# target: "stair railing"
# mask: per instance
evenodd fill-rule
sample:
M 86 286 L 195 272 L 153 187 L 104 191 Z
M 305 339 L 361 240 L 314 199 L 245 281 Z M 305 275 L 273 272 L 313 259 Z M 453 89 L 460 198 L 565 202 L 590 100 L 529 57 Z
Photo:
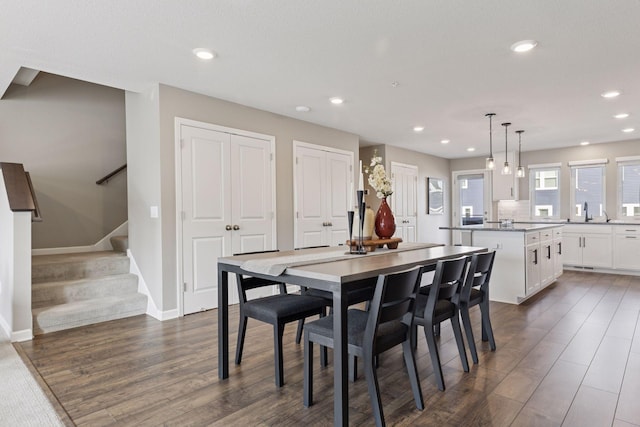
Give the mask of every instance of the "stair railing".
M 25 172 L 23 164 L 3 162 L 0 165 L 5 183 L 10 209 L 15 212 L 28 211 L 32 211 L 32 222 L 41 222 L 42 218 L 37 199 L 29 173 Z
M 97 186 L 98 185 L 102 185 L 102 184 L 107 182 L 116 175 L 123 171 L 127 168 L 127 164 L 125 164 L 120 167 L 116 169 L 102 178 L 96 181 Z

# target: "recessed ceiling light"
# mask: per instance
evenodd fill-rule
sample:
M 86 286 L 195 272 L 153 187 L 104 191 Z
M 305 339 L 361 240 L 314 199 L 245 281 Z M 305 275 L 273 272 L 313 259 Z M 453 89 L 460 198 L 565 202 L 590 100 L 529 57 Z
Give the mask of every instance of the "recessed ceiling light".
M 412 129 L 416 132 L 422 132 L 424 129 L 424 127 L 422 126 L 416 126 Z
M 622 113 L 612 116 L 617 119 L 621 119 L 628 118 L 629 116 L 629 114 L 627 113 Z
M 537 42 L 534 40 L 523 40 L 513 44 L 510 49 L 515 52 L 520 53 L 526 52 L 531 50 L 537 46 Z
M 334 97 L 330 99 L 330 101 L 332 104 L 339 105 L 343 103 L 345 101 L 341 98 L 337 97 Z
M 469 152 L 471 152 L 475 151 L 475 148 L 474 147 L 471 147 L 467 148 L 468 153 Z
M 445 144 L 447 144 L 451 141 L 447 139 L 444 139 L 440 141 L 442 142 L 440 143 Z
M 622 130 L 623 132 L 628 133 L 634 132 L 635 129 L 633 128 L 626 128 Z
M 610 98 L 614 98 L 620 95 L 620 92 L 616 90 L 611 90 L 613 91 L 608 91 L 601 94 L 601 96 L 608 99 Z
M 205 48 L 195 48 L 197 49 L 193 49 L 193 53 L 199 58 L 205 60 L 210 60 L 214 58 L 215 58 L 215 54 L 210 50 Z
M 591 144 L 587 141 L 584 141 L 580 142 L 580 144 L 581 146 L 585 146 Z
M 301 112 L 308 112 L 310 111 L 310 107 L 301 105 L 300 106 L 296 106 L 296 111 Z

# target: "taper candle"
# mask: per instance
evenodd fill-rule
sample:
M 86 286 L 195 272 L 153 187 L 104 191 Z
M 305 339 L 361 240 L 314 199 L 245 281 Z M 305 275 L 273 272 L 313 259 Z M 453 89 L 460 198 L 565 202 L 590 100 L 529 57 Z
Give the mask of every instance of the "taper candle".
M 359 172 L 359 181 L 358 190 L 364 191 L 364 187 L 363 172 L 362 160 L 360 160 L 359 165 L 360 167 Z
M 353 191 L 354 193 L 353 184 L 353 180 L 350 184 L 349 198 L 347 199 L 349 200 L 348 205 L 347 211 L 352 211 L 354 206 L 353 201 Z

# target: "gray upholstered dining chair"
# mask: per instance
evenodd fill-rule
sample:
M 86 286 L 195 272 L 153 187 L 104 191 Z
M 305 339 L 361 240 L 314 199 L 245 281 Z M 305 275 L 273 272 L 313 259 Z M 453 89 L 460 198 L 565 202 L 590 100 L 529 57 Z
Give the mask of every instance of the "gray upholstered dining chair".
M 282 340 L 286 323 L 297 321 L 315 315 L 324 316 L 326 303 L 324 299 L 318 297 L 286 293 L 286 286 L 280 282 L 244 275 L 236 274 L 240 306 L 240 317 L 237 341 L 235 364 L 239 365 L 241 363 L 248 318 L 252 318 L 273 325 L 274 339 L 275 381 L 277 386 L 281 387 L 284 383 L 283 360 L 283 347 Z M 278 285 L 279 294 L 248 300 L 247 291 L 257 288 Z M 265 252 L 253 252 L 241 254 L 263 253 Z M 326 363 L 324 357 L 321 363 Z
M 367 311 L 356 309 L 349 309 L 347 315 L 348 327 L 348 353 L 362 358 L 376 425 L 381 426 L 385 425 L 374 358 L 377 355 L 398 345 L 402 344 L 404 359 L 408 372 L 416 406 L 420 410 L 424 409 L 424 405 L 410 334 L 420 276 L 420 268 L 379 276 L 377 281 L 373 298 Z M 331 315 L 309 323 L 305 327 L 304 372 L 304 405 L 307 407 L 313 404 L 313 372 L 312 363 L 314 342 L 324 347 L 334 347 L 333 336 L 333 316 Z
M 469 366 L 460 325 L 457 301 L 457 294 L 463 284 L 468 262 L 467 256 L 455 259 L 438 261 L 435 271 L 433 281 L 429 288 L 428 295 L 418 293 L 417 304 L 413 328 L 411 335 L 413 348 L 417 344 L 416 331 L 418 325 L 423 326 L 437 385 L 440 391 L 444 391 L 445 387 L 436 338 L 435 326 L 449 319 L 451 323 L 463 368 L 465 372 L 469 372 Z
M 469 313 L 469 309 L 474 306 L 478 305 L 481 313 L 481 321 L 482 341 L 488 341 L 492 351 L 497 350 L 490 319 L 489 284 L 495 257 L 495 251 L 490 252 L 475 254 L 471 256 L 468 272 L 463 286 L 459 296 L 459 310 L 474 364 L 478 364 L 478 356 L 476 347 Z

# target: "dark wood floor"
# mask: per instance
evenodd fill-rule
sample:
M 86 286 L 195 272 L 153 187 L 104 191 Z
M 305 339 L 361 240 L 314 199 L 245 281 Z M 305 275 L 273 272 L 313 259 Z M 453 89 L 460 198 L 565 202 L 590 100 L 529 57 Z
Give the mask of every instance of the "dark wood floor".
M 480 363 L 463 373 L 449 326 L 443 327 L 441 341 L 446 390 L 440 393 L 434 384 L 433 372 L 423 334 L 418 349 L 418 364 L 426 410 L 416 411 L 399 349 L 388 353 L 380 360 L 379 377 L 386 420 L 389 425 L 452 426 L 640 426 L 640 277 L 574 272 L 565 272 L 558 282 L 531 301 L 519 306 L 496 303 L 492 305 L 492 316 L 498 349 L 493 353 L 480 341 Z M 242 366 L 231 365 L 229 380 L 217 380 L 217 314 L 215 310 L 164 322 L 143 316 L 44 335 L 15 346 L 24 358 L 28 358 L 72 426 L 130 425 L 311 426 L 333 424 L 333 369 L 316 366 L 314 394 L 316 404 L 309 409 L 302 406 L 302 364 L 303 346 L 294 344 L 295 325 L 290 325 L 285 332 L 285 387 L 276 389 L 273 377 L 272 329 L 258 322 L 250 320 Z M 365 379 L 350 384 L 350 421 L 352 425 L 373 425 Z M 231 309 L 232 352 L 235 348 L 237 309 Z M 474 312 L 476 335 L 479 339 L 479 313 Z

